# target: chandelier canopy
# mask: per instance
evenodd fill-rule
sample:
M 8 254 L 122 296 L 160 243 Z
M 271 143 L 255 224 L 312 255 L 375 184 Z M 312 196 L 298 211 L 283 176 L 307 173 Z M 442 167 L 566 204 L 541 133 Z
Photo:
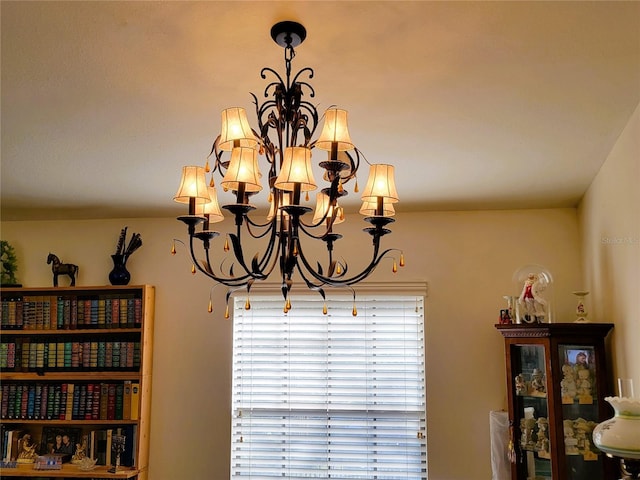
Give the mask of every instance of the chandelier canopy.
M 372 238 L 371 260 L 360 272 L 350 273 L 347 260 L 334 258 L 334 243 L 343 236 L 333 232 L 333 227 L 345 220 L 343 208 L 338 205 L 339 199 L 347 194 L 346 185 L 353 181 L 354 192 L 358 192 L 357 174 L 362 160 L 368 164 L 363 154 L 353 143 L 348 130 L 347 111 L 333 107 L 325 111 L 323 128 L 318 138 L 313 140 L 320 120 L 316 106 L 306 99 L 315 97 L 315 89 L 304 79 L 313 77 L 314 70 L 306 66 L 292 77 L 291 66 L 296 47 L 306 38 L 306 30 L 300 23 L 286 21 L 275 24 L 271 30 L 272 39 L 284 49 L 285 77 L 268 67 L 262 68 L 261 77 L 266 80 L 268 74 L 276 78 L 265 87 L 263 104 L 252 93 L 257 119 L 257 129 L 251 129 L 244 107 L 231 107 L 222 112 L 220 133 L 215 140 L 205 166 L 184 166 L 182 172 L 182 179 L 174 200 L 188 205 L 188 215 L 177 217 L 188 226 L 189 242 L 194 274 L 198 270 L 216 282 L 228 287 L 227 298 L 236 289 L 250 290 L 255 281 L 264 281 L 277 269 L 280 275 L 281 289 L 286 301 L 285 312 L 290 308 L 289 295 L 296 271 L 308 288 L 325 297 L 324 287 L 350 287 L 368 277 L 384 257 L 399 251 L 399 263 L 393 258 L 393 272 L 405 264 L 402 252 L 395 249 L 380 250 L 380 239 L 391 231 L 386 227 L 394 221 L 394 204 L 399 200 L 394 181 L 394 166 L 385 164 L 369 164 L 369 177 L 361 197 L 363 201 L 360 211 L 369 226 L 363 230 Z M 210 229 L 211 224 L 224 220 L 218 201 L 214 178 L 216 174 L 221 176 L 220 186 L 234 197 L 233 203 L 221 205 L 234 218 L 235 232 L 228 232 L 223 251 L 232 250 L 233 259 L 229 262 L 226 254 L 212 267 L 211 244 L 221 233 Z M 318 155 L 317 149 L 329 152 L 319 163 L 326 186 L 317 193 L 315 209 L 307 206 L 309 192 L 318 188 L 311 164 L 312 152 Z M 249 200 L 264 188 L 268 189 L 270 208 L 265 221 L 257 221 L 251 213 L 257 208 Z M 327 256 L 323 262 L 306 257 L 305 241 L 324 242 Z M 245 250 L 248 238 L 263 240 L 263 249 L 248 262 Z M 258 157 L 266 157 L 266 175 L 261 174 Z M 198 261 L 197 256 L 203 254 L 205 259 Z

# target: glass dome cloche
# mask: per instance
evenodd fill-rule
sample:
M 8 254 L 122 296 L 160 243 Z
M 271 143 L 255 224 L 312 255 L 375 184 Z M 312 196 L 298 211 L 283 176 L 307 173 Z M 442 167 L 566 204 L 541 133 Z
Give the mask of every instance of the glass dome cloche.
M 521 267 L 514 272 L 512 279 L 516 285 L 517 296 L 515 300 L 515 309 L 516 323 L 552 323 L 553 319 L 553 277 L 550 271 L 543 266 L 534 264 L 529 264 Z

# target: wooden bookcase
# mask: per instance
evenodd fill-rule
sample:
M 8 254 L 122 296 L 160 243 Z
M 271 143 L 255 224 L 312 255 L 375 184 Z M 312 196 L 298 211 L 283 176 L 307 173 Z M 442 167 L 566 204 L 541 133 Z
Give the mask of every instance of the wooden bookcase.
M 6 459 L 6 449 L 10 449 L 10 461 L 16 457 L 18 446 L 8 444 L 9 437 L 20 438 L 26 433 L 30 434 L 40 455 L 51 453 L 55 436 L 68 433 L 72 443 L 84 445 L 89 455 L 100 460 L 93 470 L 84 471 L 70 461 L 63 463 L 61 470 L 36 470 L 33 463 L 18 463 L 16 468 L 0 468 L 0 478 L 30 477 L 47 478 L 129 478 L 147 480 L 148 460 L 155 290 L 152 285 L 136 286 L 43 288 L 5 288 L 1 290 L 2 322 L 0 330 L 0 369 L 2 461 Z M 116 433 L 125 434 L 125 449 L 120 470 L 110 474 L 108 461 L 109 439 Z

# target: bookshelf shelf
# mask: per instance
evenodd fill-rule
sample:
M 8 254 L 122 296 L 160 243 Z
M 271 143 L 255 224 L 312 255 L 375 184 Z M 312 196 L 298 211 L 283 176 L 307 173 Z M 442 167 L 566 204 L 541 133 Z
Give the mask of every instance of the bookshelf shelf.
M 65 461 L 71 457 L 70 451 L 55 446 L 63 434 L 69 437 L 71 452 L 77 453 L 79 445 L 86 447 L 87 456 L 98 459 L 98 466 L 90 471 L 83 471 L 71 463 L 64 463 L 61 470 L 36 470 L 33 463 L 18 464 L 17 468 L 0 468 L 0 477 L 9 479 L 21 477 L 54 478 L 130 478 L 138 480 L 147 480 L 152 354 L 155 287 L 147 285 L 140 286 L 37 288 L 6 288 L 1 291 L 2 306 L 0 332 L 0 379 L 2 460 L 16 460 L 21 451 L 21 444 L 25 434 L 29 434 L 38 454 L 66 453 Z M 121 469 L 116 473 L 107 472 L 116 456 L 112 455 L 111 442 L 119 434 L 125 436 L 125 449 L 121 457 Z

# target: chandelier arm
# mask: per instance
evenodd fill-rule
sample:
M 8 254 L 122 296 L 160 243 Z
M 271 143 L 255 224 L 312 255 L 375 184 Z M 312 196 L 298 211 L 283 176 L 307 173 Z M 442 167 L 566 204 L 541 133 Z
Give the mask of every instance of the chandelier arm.
M 314 70 L 310 67 L 304 67 L 296 73 L 291 82 L 291 85 L 296 84 L 304 85 L 308 87 L 310 91 L 310 97 L 315 97 L 315 91 L 313 87 L 306 82 L 298 80 L 301 75 L 308 72 L 308 79 L 313 79 L 314 75 Z
M 284 86 L 285 82 L 281 76 L 277 71 L 270 67 L 263 67 L 260 73 L 261 78 L 265 81 L 267 77 L 266 72 L 268 72 L 272 74 L 276 77 L 278 81 L 269 83 L 265 88 L 264 92 L 264 96 L 267 97 L 269 96 L 268 91 L 270 87 L 280 84 Z
M 246 280 L 251 277 L 247 276 L 232 279 L 228 278 L 220 277 L 214 274 L 210 263 L 209 252 L 209 248 L 205 248 L 206 263 L 205 264 L 206 268 L 203 268 L 201 264 L 197 259 L 195 255 L 194 240 L 195 236 L 190 233 L 190 252 L 193 263 L 199 271 L 211 279 L 228 287 L 233 286 L 241 286 L 246 284 Z
M 367 277 L 372 272 L 383 257 L 393 249 L 386 250 L 379 255 L 380 235 L 374 234 L 373 239 L 373 252 L 372 259 L 368 266 L 358 274 L 347 279 L 337 280 L 335 277 L 325 276 L 317 272 L 312 268 L 305 255 L 303 250 L 299 244 L 298 246 L 298 258 L 301 260 L 309 274 L 319 281 L 334 286 L 344 286 L 356 283 Z M 344 273 L 346 273 L 346 267 Z
M 272 228 L 268 229 L 267 232 L 272 232 L 266 249 L 263 254 L 260 260 L 257 253 L 253 258 L 251 264 L 252 269 L 249 269 L 244 258 L 244 253 L 242 249 L 241 236 L 241 229 L 238 224 L 237 234 L 229 234 L 232 244 L 235 259 L 246 273 L 245 278 L 252 278 L 258 280 L 263 280 L 267 278 L 275 266 L 275 261 L 267 268 L 275 250 L 276 242 L 276 229 L 272 223 Z M 277 241 L 279 245 L 281 240 Z
M 245 217 L 248 229 L 252 238 L 261 238 L 265 236 L 270 230 L 273 226 L 274 222 L 274 219 L 269 220 L 263 224 L 253 221 L 249 216 Z M 250 228 L 251 226 L 259 228 L 266 228 L 265 231 L 259 234 L 253 234 Z
M 331 226 L 326 229 L 322 234 L 316 235 L 312 233 L 311 229 L 316 228 L 324 222 L 327 217 L 326 212 L 324 217 L 315 224 L 306 224 L 301 221 L 299 226 L 302 231 L 306 237 L 315 239 L 319 240 L 326 236 L 327 233 L 331 233 L 331 228 L 333 225 L 333 221 L 331 222 Z

